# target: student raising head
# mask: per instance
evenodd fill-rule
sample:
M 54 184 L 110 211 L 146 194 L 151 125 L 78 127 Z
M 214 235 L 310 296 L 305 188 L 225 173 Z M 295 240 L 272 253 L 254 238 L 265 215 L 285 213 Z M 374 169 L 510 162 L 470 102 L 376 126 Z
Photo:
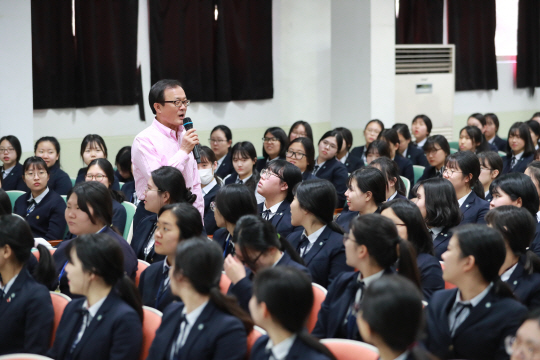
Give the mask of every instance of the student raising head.
M 508 149 L 507 154 L 503 159 L 503 174 L 514 172 L 523 173 L 530 162 L 533 161 L 535 144 L 533 142 L 530 133 L 530 128 L 525 122 L 516 122 L 511 127 L 508 133 Z
M 412 245 L 400 238 L 393 221 L 378 214 L 368 214 L 355 219 L 351 225 L 351 230 L 342 238 L 345 248 L 347 265 L 358 270 L 354 272 L 344 272 L 338 276 L 330 286 L 326 297 L 318 314 L 318 319 L 312 334 L 318 338 L 342 338 L 358 340 L 359 336 L 356 320 L 357 309 L 356 305 L 362 305 L 362 295 L 371 284 L 385 274 L 395 276 L 394 266 L 399 269 L 398 273 L 410 278 L 420 290 L 420 282 Z
M 23 172 L 23 168 L 20 162 L 22 154 L 22 150 L 20 142 L 17 137 L 11 135 L 0 137 L 0 159 L 3 164 L 1 168 L 2 171 L 1 186 L 5 191 L 15 190 L 24 191 L 29 191 L 24 180 Z
M 302 176 L 303 180 L 315 179 L 316 178 L 312 173 L 315 163 L 315 152 L 314 148 L 313 143 L 309 138 L 305 137 L 301 137 L 292 141 L 289 145 L 288 151 L 286 153 L 286 160 L 300 169 Z
M 47 136 L 46 137 L 42 137 L 36 141 L 34 148 L 35 156 L 42 158 L 45 162 L 49 170 L 49 174 L 50 178 L 48 184 L 50 190 L 54 191 L 60 195 L 67 195 L 68 191 L 72 188 L 72 183 L 69 175 L 60 168 L 60 145 L 58 141 L 55 137 Z
M 418 115 L 413 119 L 411 129 L 415 139 L 416 146 L 421 149 L 422 149 L 425 143 L 426 138 L 430 135 L 432 128 L 432 121 L 428 116 L 424 115 Z

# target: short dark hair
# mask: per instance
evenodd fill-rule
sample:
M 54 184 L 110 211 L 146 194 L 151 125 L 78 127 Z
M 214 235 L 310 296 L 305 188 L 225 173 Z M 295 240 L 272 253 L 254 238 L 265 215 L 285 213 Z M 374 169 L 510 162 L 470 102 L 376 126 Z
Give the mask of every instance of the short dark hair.
M 467 120 L 472 117 L 480 121 L 481 125 L 484 126 L 486 125 L 486 121 L 485 116 L 480 113 L 472 113 L 467 119 Z
M 58 155 L 58 160 L 57 162 L 59 166 L 60 164 L 60 149 L 61 151 L 60 145 L 58 141 L 55 137 L 49 136 L 46 136 L 42 137 L 35 142 L 34 149 L 34 154 L 37 150 L 38 145 L 42 142 L 51 142 L 55 148 L 56 151 Z
M 257 205 L 254 193 L 247 187 L 241 184 L 229 184 L 220 188 L 217 193 L 215 199 L 215 205 L 220 213 L 227 222 L 234 224 L 243 216 L 249 214 L 258 215 Z
M 440 227 L 451 228 L 459 225 L 462 219 L 462 214 L 460 210 L 455 190 L 452 184 L 449 180 L 442 178 L 430 178 L 417 183 L 424 188 L 425 198 L 426 217 L 425 220 L 426 224 L 431 227 Z
M 118 169 L 118 170 L 127 171 L 132 174 L 131 165 L 132 165 L 131 156 L 131 146 L 123 146 L 118 152 L 115 159 L 115 163 Z
M 200 212 L 191 204 L 183 202 L 183 203 L 166 204 L 159 210 L 158 217 L 162 215 L 166 211 L 170 211 L 176 219 L 176 224 L 180 231 L 180 237 L 179 241 L 202 235 L 203 227 L 202 220 Z
M 305 153 L 307 162 L 306 172 L 310 172 L 313 170 L 315 163 L 315 151 L 313 143 L 311 139 L 307 137 L 301 137 L 293 140 L 289 145 L 289 146 L 295 143 L 300 143 L 304 148 Z
M 230 128 L 225 125 L 216 125 L 212 130 L 210 134 L 210 137 L 215 131 L 219 130 L 223 131 L 225 135 L 227 141 L 231 141 L 232 139 L 232 133 L 230 129 Z
M 386 129 L 379 134 L 379 139 L 385 139 L 392 144 L 400 144 L 398 133 L 395 129 Z
M 379 139 L 378 139 L 370 143 L 365 152 L 366 156 L 377 151 L 379 157 L 385 157 L 390 158 L 390 149 L 389 145 L 386 141 Z
M 540 123 L 534 120 L 529 120 L 525 122 L 529 127 L 535 134 L 536 136 L 540 138 Z
M 503 168 L 503 162 L 501 157 L 497 152 L 493 151 L 484 151 L 486 152 L 481 152 L 477 154 L 477 156 L 481 165 L 485 166 L 489 166 L 490 169 L 499 171 L 499 173 L 497 177 L 501 176 Z
M 97 224 L 98 220 L 104 225 L 109 227 L 112 223 L 113 212 L 112 205 L 112 198 L 108 189 L 102 183 L 94 181 L 89 182 L 82 182 L 78 183 L 71 189 L 67 192 L 67 201 L 70 197 L 73 194 L 77 195 L 77 204 L 80 209 L 87 214 L 92 224 Z M 93 208 L 93 215 L 90 211 L 89 207 Z
M 425 124 L 427 128 L 428 136 L 431 132 L 432 128 L 432 123 L 431 119 L 427 116 L 422 114 L 418 115 L 416 115 L 413 119 L 412 124 L 413 124 L 419 119 L 421 119 Z
M 350 190 L 352 180 L 355 180 L 359 189 L 364 193 L 371 192 L 374 202 L 378 206 L 386 200 L 386 192 L 387 182 L 385 176 L 382 171 L 374 167 L 369 166 L 363 167 L 354 171 L 349 177 L 347 185 Z
M 26 159 L 23 164 L 23 173 L 22 175 L 24 180 L 24 173 L 33 167 L 34 168 L 45 170 L 50 176 L 50 171 L 46 163 L 41 157 L 35 156 L 31 156 Z
M 400 134 L 407 140 L 410 140 L 411 138 L 411 134 L 407 124 L 401 123 L 397 123 L 392 126 L 392 129 L 394 129 Z
M 498 194 L 499 189 L 508 195 L 514 201 L 521 197 L 523 207 L 529 211 L 535 218 L 538 211 L 540 199 L 535 186 L 530 177 L 522 173 L 508 173 L 499 177 L 492 182 L 491 189 L 492 194 Z
M 321 138 L 320 139 L 318 143 L 319 144 L 325 139 L 329 137 L 334 137 L 336 138 L 337 146 L 337 150 L 338 154 L 341 150 L 343 141 L 343 138 L 340 132 L 335 130 L 332 130 L 325 132 Z
M 313 134 L 312 129 L 309 123 L 305 121 L 301 120 L 297 120 L 299 121 L 294 122 L 290 128 L 288 136 L 289 140 L 291 135 L 291 134 L 294 130 L 294 129 L 300 125 L 304 126 L 304 127 L 306 131 L 306 137 L 310 139 L 313 143 Z
M 265 137 L 267 133 L 271 133 L 275 138 L 277 138 L 280 144 L 280 151 L 278 156 L 284 158 L 288 147 L 289 141 L 289 137 L 288 139 L 287 135 L 283 129 L 279 127 L 270 127 L 263 133 Z M 268 160 L 269 156 L 263 146 L 263 157 Z
M 514 254 L 518 256 L 525 254 L 533 241 L 535 236 L 537 223 L 533 217 L 527 209 L 508 205 L 492 208 L 485 216 L 486 223 L 500 232 Z
M 162 192 L 168 192 L 170 195 L 169 203 L 175 203 L 186 202 L 192 205 L 195 201 L 197 196 L 191 192 L 191 188 L 187 188 L 183 174 L 177 168 L 169 166 L 163 166 L 151 172 L 152 179 L 157 188 Z
M 426 142 L 423 147 L 424 152 L 434 150 L 435 148 L 435 144 L 438 144 L 443 151 L 445 152 L 446 156 L 450 155 L 450 147 L 448 142 L 446 138 L 442 135 L 434 135 L 427 137 L 427 138 Z
M 164 79 L 158 81 L 151 87 L 148 98 L 150 107 L 153 113 L 156 114 L 156 110 L 154 108 L 154 104 L 157 103 L 164 105 L 165 98 L 164 97 L 164 91 L 167 89 L 179 87 L 182 88 L 182 84 L 178 80 L 168 79 Z
M 334 186 L 330 181 L 321 179 L 313 179 L 311 180 L 307 180 L 297 184 L 294 190 L 294 193 L 300 207 L 309 212 L 321 223 L 329 226 L 332 230 L 342 234 L 343 230 L 333 221 L 333 216 L 337 201 L 337 194 Z
M 535 149 L 535 145 L 533 144 L 529 129 L 531 128 L 524 122 L 515 122 L 511 127 L 508 132 L 507 145 L 508 150 L 507 151 L 507 156 L 510 157 L 513 155 L 512 150 L 510 144 L 510 135 L 517 136 L 525 141 L 525 147 L 523 156 L 526 157 L 534 153 Z
M 386 157 L 380 157 L 370 162 L 370 167 L 373 167 L 373 165 L 379 166 L 382 173 L 385 178 L 387 185 L 390 179 L 395 179 L 395 186 L 396 190 L 399 194 L 403 196 L 407 196 L 406 191 L 406 187 L 399 173 L 399 168 L 396 162 Z
M 101 148 L 106 158 L 108 157 L 108 153 L 106 145 L 104 140 L 100 135 L 96 134 L 89 134 L 84 137 L 82 142 L 81 143 L 80 154 L 81 158 L 82 158 L 87 146 L 90 144 L 92 146 Z
M 353 137 L 352 133 L 348 128 L 342 127 L 337 127 L 333 130 L 340 132 L 345 142 L 347 147 L 347 151 L 350 151 L 351 148 L 353 143 Z
M 499 128 L 499 120 L 496 114 L 492 113 L 487 113 L 483 115 L 486 119 L 486 124 L 488 118 L 491 119 L 496 127 L 496 134 Z
M 21 145 L 19 139 L 15 136 L 11 135 L 7 135 L 0 138 L 0 143 L 5 140 L 7 140 L 13 147 L 16 153 L 17 157 L 17 162 L 21 162 L 20 161 L 22 154 L 22 150 Z
M 480 163 L 477 156 L 473 152 L 469 151 L 462 151 L 449 155 L 446 160 L 445 168 L 454 169 L 459 168 L 462 172 L 462 178 L 472 175 L 468 183 L 468 187 L 472 189 L 479 197 L 483 199 L 485 195 L 483 186 L 479 180 L 480 173 L 481 171 L 480 167 Z
M 237 142 L 232 148 L 231 151 L 231 159 L 233 159 L 234 161 L 235 154 L 238 154 L 238 157 L 245 159 L 257 159 L 257 153 L 252 143 L 248 141 Z
M 293 190 L 295 186 L 303 180 L 301 171 L 298 167 L 290 163 L 285 160 L 278 159 L 269 163 L 266 168 L 281 177 L 280 180 L 283 182 L 287 183 L 288 187 L 286 199 L 287 201 L 292 202 L 294 198 Z
M 479 128 L 475 126 L 464 126 L 460 131 L 460 136 L 463 131 L 465 131 L 466 132 L 468 137 L 474 142 L 475 147 L 475 151 L 476 153 L 484 151 L 488 151 L 490 150 L 489 146 L 485 140 L 484 136 Z

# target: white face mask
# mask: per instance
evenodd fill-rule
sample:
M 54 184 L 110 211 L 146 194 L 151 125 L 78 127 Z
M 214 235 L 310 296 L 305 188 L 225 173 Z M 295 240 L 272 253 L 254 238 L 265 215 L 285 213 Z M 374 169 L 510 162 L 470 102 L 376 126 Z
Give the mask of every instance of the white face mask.
M 206 185 L 210 183 L 214 178 L 213 169 L 211 168 L 207 169 L 201 169 L 199 170 L 200 180 L 202 185 Z

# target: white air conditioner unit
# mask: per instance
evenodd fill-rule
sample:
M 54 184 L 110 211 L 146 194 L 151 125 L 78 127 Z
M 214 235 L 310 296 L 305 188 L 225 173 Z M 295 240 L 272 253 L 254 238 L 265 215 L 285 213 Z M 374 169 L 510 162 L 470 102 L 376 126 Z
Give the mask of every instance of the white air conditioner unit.
M 426 115 L 432 120 L 433 126 L 431 134 L 442 134 L 450 141 L 452 140 L 453 128 L 455 81 L 455 45 L 396 45 L 396 74 L 395 87 L 396 91 L 395 102 L 396 123 L 404 123 L 410 126 L 413 118 L 417 115 L 422 114 Z

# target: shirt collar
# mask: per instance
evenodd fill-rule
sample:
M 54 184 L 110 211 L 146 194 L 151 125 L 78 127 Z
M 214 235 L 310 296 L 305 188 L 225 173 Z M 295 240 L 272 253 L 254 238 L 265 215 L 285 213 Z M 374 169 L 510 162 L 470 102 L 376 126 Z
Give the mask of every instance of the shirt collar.
M 318 238 L 327 226 L 328 225 L 325 225 L 310 235 L 308 236 L 305 231 L 304 229 L 303 234 L 304 235 L 308 238 L 309 242 L 313 244 Z
M 88 300 L 85 300 L 83 304 L 83 309 L 87 309 L 92 319 L 97 313 L 104 302 L 106 300 L 107 296 L 106 296 L 104 297 L 98 301 L 93 305 L 89 307 L 88 306 Z
M 388 199 L 387 201 L 390 201 L 394 199 L 397 195 L 398 194 L 396 190 Z
M 366 287 L 371 283 L 376 280 L 377 280 L 382 277 L 383 273 L 384 275 L 384 270 L 382 270 L 378 272 L 365 278 L 362 278 L 362 274 L 360 272 L 358 275 L 358 281 L 362 281 L 364 282 L 364 286 Z
M 274 205 L 268 209 L 266 206 L 265 201 L 263 204 L 263 211 L 270 210 L 270 211 L 272 214 L 276 213 L 279 207 L 282 203 L 283 201 L 280 202 Z
M 458 198 L 459 207 L 461 207 L 464 203 L 469 195 L 471 194 L 472 190 L 463 197 L 459 199 Z
M 203 196 L 207 194 L 217 185 L 217 181 L 214 176 L 214 179 L 203 188 L 202 187 L 202 192 Z
M 339 160 L 341 163 L 346 164 L 347 158 L 348 160 L 349 152 L 348 152 L 340 159 Z
M 184 126 L 180 126 L 177 132 L 167 127 L 160 122 L 159 122 L 156 117 L 151 125 L 156 128 L 159 132 L 166 136 L 174 139 L 177 140 L 179 139 L 181 134 L 184 130 Z
M 521 153 L 514 155 L 516 159 L 516 161 L 519 161 L 522 157 L 524 155 L 524 151 L 521 152 Z
M 517 263 L 505 271 L 500 277 L 503 282 L 505 282 L 509 279 L 516 268 L 519 262 Z
M 319 164 L 317 164 L 317 161 L 318 157 L 315 162 L 315 165 L 313 166 L 318 166 L 319 169 L 323 167 L 322 166 L 327 162 L 325 161 Z
M 245 184 L 247 180 L 248 181 L 253 175 L 253 172 L 251 175 L 242 180 L 243 184 Z M 237 176 L 237 179 L 239 179 L 239 176 Z
M 395 360 L 406 360 L 410 352 L 408 349 L 407 351 L 406 351 L 394 359 Z
M 16 167 L 14 166 L 12 166 L 12 167 L 8 169 L 4 169 L 2 166 L 2 169 L 3 171 L 6 176 L 10 174 L 9 173 Z
M 427 140 L 427 136 L 425 139 L 420 142 L 416 144 L 418 148 L 423 148 L 423 147 Z
M 190 325 L 193 325 L 201 314 L 208 303 L 208 301 L 206 301 L 188 314 L 185 307 L 184 308 L 182 312 L 185 316 L 187 321 Z
M 217 168 L 219 168 L 219 167 L 223 162 L 227 155 L 226 153 L 225 155 L 221 157 L 221 158 L 217 160 Z
M 47 187 L 44 192 L 35 198 L 34 199 L 32 194 L 29 200 L 35 200 L 35 201 L 38 205 L 48 193 L 49 192 L 49 188 Z
M 295 334 L 290 337 L 284 340 L 278 344 L 277 345 L 273 345 L 273 343 L 271 339 L 268 340 L 268 342 L 266 346 L 266 350 L 271 350 L 272 354 L 275 359 L 285 359 L 289 353 L 291 348 L 293 345 L 297 335 Z
M 8 292 L 11 287 L 15 281 L 18 276 L 18 274 L 14 276 L 2 289 L 5 295 L 6 293 L 6 296 Z
M 432 238 L 435 239 L 442 231 L 444 227 L 432 227 L 428 229 L 431 230 L 432 234 Z
M 456 296 L 456 299 L 454 305 L 454 307 L 457 303 L 470 304 L 474 307 L 479 304 L 488 293 L 492 287 L 493 286 L 493 282 L 491 282 L 486 288 L 486 289 L 472 299 L 468 301 L 462 301 L 461 298 L 461 293 L 458 289 Z
M 494 137 L 489 140 L 486 141 L 490 144 L 493 144 L 496 137 L 495 135 Z
M 406 148 L 401 155 L 402 155 L 402 157 L 406 158 L 407 156 L 408 148 Z
M 283 257 L 284 256 L 284 252 L 282 252 L 280 258 L 271 266 L 274 267 L 275 267 Z
M 163 274 L 166 270 L 168 274 L 170 267 L 167 263 L 167 259 L 165 259 L 163 263 Z

